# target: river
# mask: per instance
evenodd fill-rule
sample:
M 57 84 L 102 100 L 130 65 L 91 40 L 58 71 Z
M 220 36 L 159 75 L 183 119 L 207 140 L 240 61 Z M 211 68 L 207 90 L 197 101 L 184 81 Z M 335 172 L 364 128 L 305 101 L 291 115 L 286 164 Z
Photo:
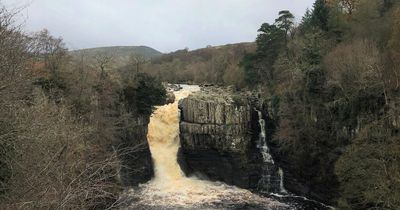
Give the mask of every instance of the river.
M 133 189 L 130 193 L 133 198 L 129 209 L 236 209 L 324 209 L 323 206 L 314 205 L 311 201 L 307 201 L 300 197 L 294 197 L 278 195 L 252 193 L 251 191 L 232 186 L 219 182 L 213 182 L 200 179 L 196 177 L 186 177 L 182 171 L 177 161 L 177 154 L 180 146 L 179 135 L 179 127 L 180 113 L 178 107 L 178 101 L 201 89 L 197 86 L 182 85 L 182 89 L 175 92 L 175 103 L 157 107 L 151 117 L 148 129 L 148 140 L 153 160 L 155 175 L 153 179 L 147 183 L 140 185 L 137 189 Z

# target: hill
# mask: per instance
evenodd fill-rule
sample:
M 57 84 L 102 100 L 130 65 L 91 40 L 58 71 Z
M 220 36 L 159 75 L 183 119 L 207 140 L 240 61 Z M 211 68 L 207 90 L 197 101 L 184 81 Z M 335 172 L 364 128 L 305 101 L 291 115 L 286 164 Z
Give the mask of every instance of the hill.
M 245 54 L 255 50 L 255 43 L 238 43 L 219 46 L 211 46 L 204 48 L 190 51 L 186 49 L 180 50 L 152 59 L 151 62 L 146 65 L 145 71 L 156 76 L 164 81 L 175 83 L 184 82 L 193 82 L 198 84 L 205 83 L 224 84 L 226 85 L 237 84 L 241 85 L 237 81 L 243 76 L 242 70 L 239 66 L 239 64 Z
M 162 53 L 152 48 L 145 46 L 112 46 L 108 47 L 104 47 L 92 48 L 78 50 L 70 51 L 70 54 L 74 57 L 85 55 L 84 56 L 90 59 L 94 59 L 97 55 L 101 54 L 110 55 L 113 59 L 113 67 L 118 68 L 127 64 L 132 56 L 140 56 L 147 60 L 153 59 L 162 55 Z

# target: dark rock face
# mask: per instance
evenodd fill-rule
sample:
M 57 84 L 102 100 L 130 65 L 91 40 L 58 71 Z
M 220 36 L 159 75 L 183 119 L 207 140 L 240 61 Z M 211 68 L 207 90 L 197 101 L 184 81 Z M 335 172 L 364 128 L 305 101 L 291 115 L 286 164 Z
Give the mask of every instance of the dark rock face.
M 203 98 L 197 95 L 194 95 L 180 101 L 179 105 L 181 112 L 180 134 L 181 146 L 179 153 L 178 160 L 185 173 L 188 175 L 195 174 L 199 176 L 203 175 L 214 181 L 222 181 L 228 184 L 235 185 L 243 188 L 252 189 L 263 188 L 262 178 L 265 169 L 262 156 L 258 147 L 260 128 L 258 121 L 258 114 L 254 107 L 247 101 L 242 102 L 241 105 L 234 105 L 226 100 L 222 100 L 218 95 L 210 98 Z M 267 183 L 271 191 L 277 191 L 279 187 L 279 178 L 269 177 L 272 182 Z M 277 167 L 271 169 L 275 171 L 271 175 L 277 175 Z
M 287 154 L 280 152 L 280 145 L 277 145 L 272 139 L 276 132 L 279 128 L 278 122 L 280 113 L 273 106 L 271 101 L 267 101 L 262 109 L 265 115 L 267 136 L 271 152 L 277 165 L 279 165 L 284 173 L 284 181 L 285 189 L 289 192 L 299 196 L 305 196 L 311 199 L 326 203 L 331 204 L 332 196 L 332 188 L 326 187 L 335 185 L 335 183 L 325 183 L 325 185 L 321 186 L 314 185 L 310 180 L 312 177 L 310 176 L 317 176 L 317 174 L 308 176 L 301 175 L 301 174 L 290 159 Z
M 117 147 L 119 152 L 119 156 L 122 164 L 120 171 L 120 175 L 121 181 L 124 186 L 136 186 L 141 183 L 144 183 L 148 181 L 152 178 L 154 174 L 151 154 L 149 146 L 147 140 L 147 135 L 149 120 L 149 116 L 142 116 L 131 119 L 127 128 L 120 132 L 124 135 L 120 136 L 121 142 Z
M 180 162 L 185 161 L 186 163 L 184 170 L 186 174 L 190 175 L 194 173 L 200 177 L 203 175 L 207 178 L 214 181 L 222 181 L 228 184 L 238 186 L 244 188 L 256 188 L 260 177 L 260 174 L 258 164 L 251 157 L 243 159 L 241 154 L 225 152 L 221 152 L 215 149 L 213 150 L 193 150 L 181 149 L 180 152 L 182 153 Z

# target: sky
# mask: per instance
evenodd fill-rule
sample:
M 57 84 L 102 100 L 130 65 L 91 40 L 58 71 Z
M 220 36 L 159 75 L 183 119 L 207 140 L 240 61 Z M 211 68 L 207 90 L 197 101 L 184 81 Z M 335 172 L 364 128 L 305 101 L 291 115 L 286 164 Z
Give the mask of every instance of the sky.
M 202 48 L 208 45 L 216 46 L 225 44 L 254 41 L 257 35 L 257 30 L 264 22 L 273 23 L 281 10 L 290 10 L 296 17 L 298 22 L 307 8 L 311 8 L 314 0 L 0 0 L 4 4 L 10 8 L 26 6 L 19 18 L 24 20 L 24 27 L 27 32 L 32 32 L 47 28 L 55 37 L 62 37 L 70 49 L 77 49 L 106 46 L 134 46 L 143 45 L 151 47 L 165 53 L 185 48 L 194 49 Z

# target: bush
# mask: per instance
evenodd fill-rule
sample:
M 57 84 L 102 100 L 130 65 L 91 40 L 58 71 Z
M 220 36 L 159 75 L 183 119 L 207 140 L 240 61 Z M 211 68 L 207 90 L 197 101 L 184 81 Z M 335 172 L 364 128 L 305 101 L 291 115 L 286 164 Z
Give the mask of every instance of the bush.
M 136 75 L 136 76 L 133 84 L 128 84 L 123 90 L 122 100 L 125 101 L 127 108 L 130 112 L 139 114 L 148 115 L 152 113 L 154 105 L 163 105 L 166 101 L 166 90 L 162 83 L 158 81 L 153 77 L 143 73 Z
M 116 199 L 118 190 L 115 179 L 118 167 L 118 159 L 110 152 L 101 148 L 96 148 L 93 141 L 89 141 L 90 134 L 96 131 L 93 127 L 76 122 L 67 108 L 56 104 L 40 94 L 30 107 L 22 105 L 13 109 L 13 118 L 8 119 L 14 121 L 14 137 L 11 142 L 1 137 L 2 149 L 7 148 L 3 146 L 12 143 L 12 150 L 2 150 L 2 162 L 10 168 L 7 173 L 13 174 L 6 179 L 2 178 L 1 185 L 5 191 L 1 205 L 3 209 L 27 208 L 32 209 L 88 209 L 95 208 Z
M 363 129 L 357 138 L 353 140 L 351 144 L 346 150 L 336 164 L 335 170 L 341 185 L 341 197 L 339 204 L 341 209 L 397 209 L 400 205 L 400 137 L 393 132 L 389 125 L 380 123 L 373 123 Z

